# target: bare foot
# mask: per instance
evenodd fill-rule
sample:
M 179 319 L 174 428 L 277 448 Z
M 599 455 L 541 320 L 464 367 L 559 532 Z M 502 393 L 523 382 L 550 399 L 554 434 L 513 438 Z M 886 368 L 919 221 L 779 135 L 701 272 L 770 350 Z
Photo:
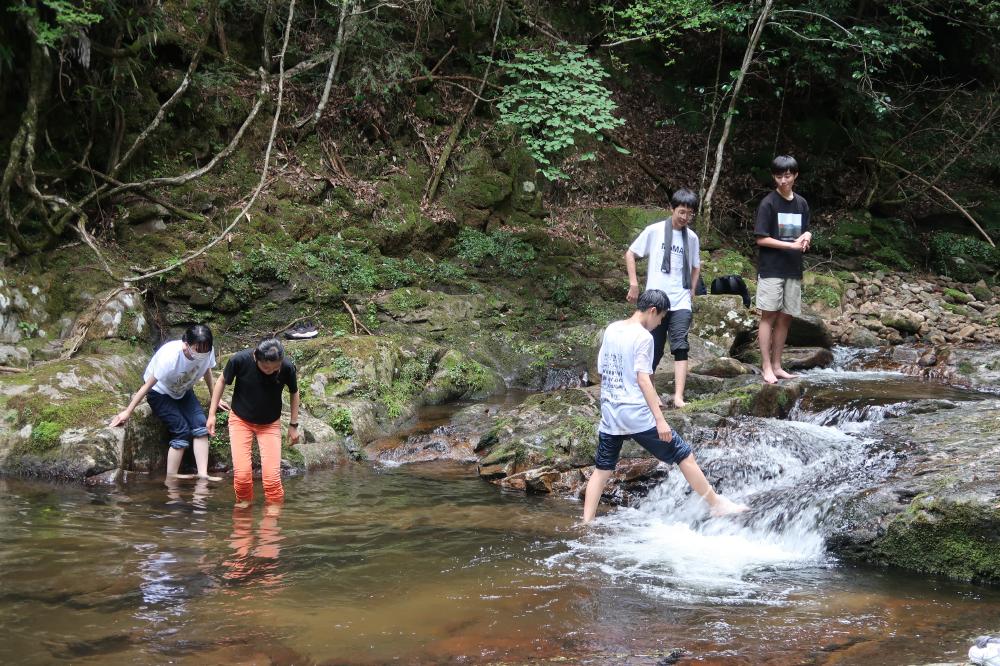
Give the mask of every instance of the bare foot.
M 685 407 L 687 403 L 682 399 L 675 396 L 673 399 L 673 404 L 675 408 L 681 408 Z
M 710 512 L 711 516 L 716 517 L 720 517 L 738 514 L 748 511 L 750 509 L 746 505 L 734 502 L 726 497 L 719 495 L 715 504 L 711 507 Z
M 788 379 L 797 378 L 799 375 L 789 373 L 780 368 L 774 372 L 775 377 L 779 379 Z
M 198 478 L 206 480 L 215 482 L 223 480 L 222 479 L 222 477 L 217 476 L 205 475 L 198 475 Z
M 241 509 L 245 509 L 250 507 L 252 502 L 248 501 L 241 501 L 235 503 L 234 508 Z
M 776 384 L 778 380 L 774 372 L 770 371 L 764 371 L 762 374 L 763 381 L 768 384 Z
M 173 475 L 167 475 L 167 478 L 176 479 L 191 479 L 196 478 L 196 474 L 175 474 Z

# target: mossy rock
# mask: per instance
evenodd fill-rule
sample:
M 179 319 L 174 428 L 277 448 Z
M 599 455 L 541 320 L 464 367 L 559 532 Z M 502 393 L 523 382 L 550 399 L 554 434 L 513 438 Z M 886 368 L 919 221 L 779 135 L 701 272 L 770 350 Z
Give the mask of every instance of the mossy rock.
M 666 219 L 671 214 L 669 210 L 656 208 L 620 207 L 594 208 L 593 215 L 595 225 L 599 228 L 618 246 L 622 248 L 627 248 L 643 229 L 654 221 Z
M 1000 578 L 1000 511 L 985 512 L 981 506 L 968 504 L 936 501 L 933 496 L 917 497 L 904 513 L 897 515 L 887 527 L 884 535 L 878 539 L 873 548 L 873 561 L 924 573 L 943 575 L 965 581 L 996 583 Z

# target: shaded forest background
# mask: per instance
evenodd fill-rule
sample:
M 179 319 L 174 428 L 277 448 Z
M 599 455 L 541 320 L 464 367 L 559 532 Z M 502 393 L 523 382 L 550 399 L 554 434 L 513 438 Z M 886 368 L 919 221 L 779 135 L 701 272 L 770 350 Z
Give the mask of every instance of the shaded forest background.
M 343 267 L 335 291 L 350 294 L 393 285 L 371 253 L 402 259 L 424 251 L 445 283 L 454 252 L 504 265 L 547 242 L 621 241 L 601 210 L 665 206 L 672 188 L 691 187 L 706 200 L 698 226 L 709 250 L 726 246 L 750 255 L 753 206 L 770 185 L 767 165 L 775 153 L 793 152 L 803 166 L 799 189 L 817 212 L 816 254 L 825 261 L 876 270 L 935 270 L 962 279 L 996 278 L 1000 263 L 993 241 L 1000 233 L 997 93 L 1000 2 L 967 0 L 840 0 L 729 2 L 638 0 L 603 3 L 466 0 L 379 0 L 145 2 L 8 1 L 0 27 L 0 205 L 8 266 L 48 263 L 54 248 L 73 246 L 76 262 L 95 262 L 113 283 L 162 284 L 196 272 L 223 245 L 232 256 L 216 268 L 234 294 L 223 310 L 254 297 L 253 281 L 318 261 Z M 259 237 L 275 238 L 274 223 L 298 246 L 332 236 L 325 254 L 313 247 L 285 266 Z M 146 220 L 169 221 L 160 234 L 139 234 L 136 225 Z

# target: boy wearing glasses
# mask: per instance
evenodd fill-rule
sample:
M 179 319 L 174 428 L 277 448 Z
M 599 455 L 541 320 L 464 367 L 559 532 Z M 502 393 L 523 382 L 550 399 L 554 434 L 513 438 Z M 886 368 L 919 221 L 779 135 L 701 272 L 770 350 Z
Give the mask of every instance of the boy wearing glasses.
M 692 305 L 700 271 L 700 243 L 697 234 L 688 227 L 698 209 L 698 197 L 688 189 L 679 189 L 671 197 L 672 215 L 645 228 L 630 246 L 624 256 L 629 279 L 628 302 L 636 303 L 640 292 L 636 271 L 636 258 L 649 257 L 645 290 L 657 289 L 666 293 L 669 300 L 669 310 L 662 322 L 652 332 L 654 346 L 653 350 L 652 367 L 654 372 L 663 356 L 668 338 L 674 361 L 674 406 L 680 408 L 686 404 L 683 398 L 688 368 L 688 334 L 692 321 Z

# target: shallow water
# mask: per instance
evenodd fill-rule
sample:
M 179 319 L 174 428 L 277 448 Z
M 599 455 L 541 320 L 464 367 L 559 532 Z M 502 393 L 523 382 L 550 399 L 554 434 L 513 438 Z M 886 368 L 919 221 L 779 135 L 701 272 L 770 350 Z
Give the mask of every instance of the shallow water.
M 755 511 L 738 519 L 708 519 L 674 473 L 637 508 L 607 510 L 591 530 L 574 526 L 582 507 L 574 500 L 506 493 L 478 479 L 474 466 L 442 462 L 388 467 L 356 465 L 286 479 L 286 503 L 279 512 L 266 512 L 258 501 L 251 510 L 233 510 L 231 485 L 186 481 L 169 488 L 150 480 L 115 489 L 0 479 L 0 627 L 0 663 L 358 664 L 525 663 L 657 664 L 677 648 L 689 651 L 678 663 L 721 664 L 909 664 L 962 659 L 973 637 L 1000 627 L 1000 590 L 839 563 L 823 549 L 824 519 L 834 497 L 891 469 L 892 463 L 864 433 L 822 423 L 804 406 L 797 422 L 748 418 L 722 434 L 721 440 L 696 452 L 708 475 L 724 479 L 726 493 L 749 502 Z M 886 396 L 886 378 L 810 374 L 807 398 L 854 382 L 857 402 L 888 405 L 925 398 L 972 399 L 905 378 Z M 447 414 L 433 412 L 424 425 L 429 428 L 447 422 Z

